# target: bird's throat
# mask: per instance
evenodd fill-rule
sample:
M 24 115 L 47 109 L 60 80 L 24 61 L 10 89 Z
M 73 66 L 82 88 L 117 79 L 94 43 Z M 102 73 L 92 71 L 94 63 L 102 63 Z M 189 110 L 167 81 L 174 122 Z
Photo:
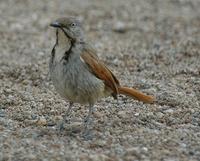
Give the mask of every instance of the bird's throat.
M 61 29 L 57 29 L 56 34 L 56 43 L 52 51 L 54 51 L 53 58 L 54 56 L 54 61 L 58 61 L 57 62 L 62 60 L 64 56 L 65 57 L 66 57 L 66 53 L 70 54 L 69 53 L 69 52 L 71 49 L 73 44 L 72 43 L 65 35 Z
M 57 29 L 57 35 L 56 33 L 57 41 L 57 45 L 59 45 L 61 47 L 65 48 L 69 48 L 71 44 L 71 41 L 70 40 L 65 34 L 62 30 L 63 29 Z

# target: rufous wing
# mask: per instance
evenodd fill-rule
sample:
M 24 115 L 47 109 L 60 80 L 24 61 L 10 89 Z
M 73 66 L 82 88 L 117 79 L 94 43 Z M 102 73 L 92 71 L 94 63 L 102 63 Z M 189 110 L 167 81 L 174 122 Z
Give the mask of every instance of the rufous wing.
M 98 78 L 104 81 L 105 85 L 113 91 L 113 93 L 117 95 L 119 93 L 118 90 L 119 82 L 112 72 L 105 66 L 103 62 L 101 62 L 96 54 L 91 50 L 88 49 L 83 51 L 80 58 L 86 63 L 93 74 Z
M 143 102 L 148 103 L 153 103 L 155 100 L 156 99 L 152 96 L 147 95 L 135 89 L 126 87 L 121 87 L 118 80 L 117 79 L 111 71 L 100 61 L 98 57 L 93 50 L 85 49 L 82 53 L 80 57 L 83 61 L 85 63 L 88 65 L 90 71 L 98 78 L 104 81 L 106 87 L 110 88 L 113 92 L 112 94 L 115 99 L 118 93 L 119 94 L 123 94 L 131 97 Z

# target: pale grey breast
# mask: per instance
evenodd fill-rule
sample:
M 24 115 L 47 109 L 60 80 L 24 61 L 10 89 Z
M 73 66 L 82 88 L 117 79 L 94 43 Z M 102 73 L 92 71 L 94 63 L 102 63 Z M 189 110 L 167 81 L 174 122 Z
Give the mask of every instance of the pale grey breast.
M 60 58 L 60 60 L 56 59 L 54 59 L 54 61 L 52 67 L 50 68 L 51 72 L 51 77 L 53 82 L 56 89 L 60 94 L 63 97 L 70 101 L 80 103 L 93 103 L 99 98 L 103 97 L 104 93 L 104 85 L 103 81 L 97 78 L 89 71 L 87 66 L 80 58 L 81 48 L 77 46 L 73 47 L 70 54 L 67 59 L 67 60 Z M 55 57 L 56 57 L 57 52 L 61 52 L 59 49 L 55 48 Z

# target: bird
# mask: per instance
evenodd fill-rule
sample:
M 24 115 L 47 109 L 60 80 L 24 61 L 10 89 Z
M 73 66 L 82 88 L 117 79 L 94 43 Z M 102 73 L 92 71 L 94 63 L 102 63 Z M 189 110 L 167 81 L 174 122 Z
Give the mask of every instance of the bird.
M 84 121 L 86 128 L 92 114 L 93 109 L 95 102 L 104 97 L 112 96 L 116 99 L 119 94 L 122 94 L 145 103 L 153 103 L 155 100 L 155 96 L 147 95 L 133 88 L 121 86 L 119 81 L 115 75 L 111 71 L 99 58 L 95 49 L 87 41 L 83 29 L 82 24 L 78 18 L 74 17 L 63 17 L 55 20 L 49 25 L 56 30 L 56 36 L 55 43 L 52 50 L 49 65 L 49 69 L 50 77 L 56 90 L 65 100 L 69 101 L 69 106 L 66 112 L 65 118 L 71 113 L 71 111 L 74 103 L 86 104 L 89 105 L 89 112 Z

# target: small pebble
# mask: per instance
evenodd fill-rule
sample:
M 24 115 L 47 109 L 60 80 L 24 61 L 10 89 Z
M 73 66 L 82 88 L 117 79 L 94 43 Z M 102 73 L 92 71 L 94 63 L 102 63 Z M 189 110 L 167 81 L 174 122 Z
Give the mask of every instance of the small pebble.
M 117 21 L 113 26 L 113 31 L 121 33 L 123 33 L 127 31 L 127 27 L 125 23 L 120 21 Z
M 140 113 L 136 113 L 133 115 L 138 116 L 140 115 Z
M 6 115 L 5 111 L 1 110 L 0 111 L 0 117 L 5 117 Z
M 167 113 L 173 113 L 175 111 L 172 109 L 168 109 L 163 112 Z
M 117 114 L 118 116 L 122 118 L 126 118 L 127 116 L 126 111 L 119 111 Z
M 37 125 L 42 126 L 43 126 L 47 125 L 47 121 L 44 117 L 40 117 L 36 122 Z

